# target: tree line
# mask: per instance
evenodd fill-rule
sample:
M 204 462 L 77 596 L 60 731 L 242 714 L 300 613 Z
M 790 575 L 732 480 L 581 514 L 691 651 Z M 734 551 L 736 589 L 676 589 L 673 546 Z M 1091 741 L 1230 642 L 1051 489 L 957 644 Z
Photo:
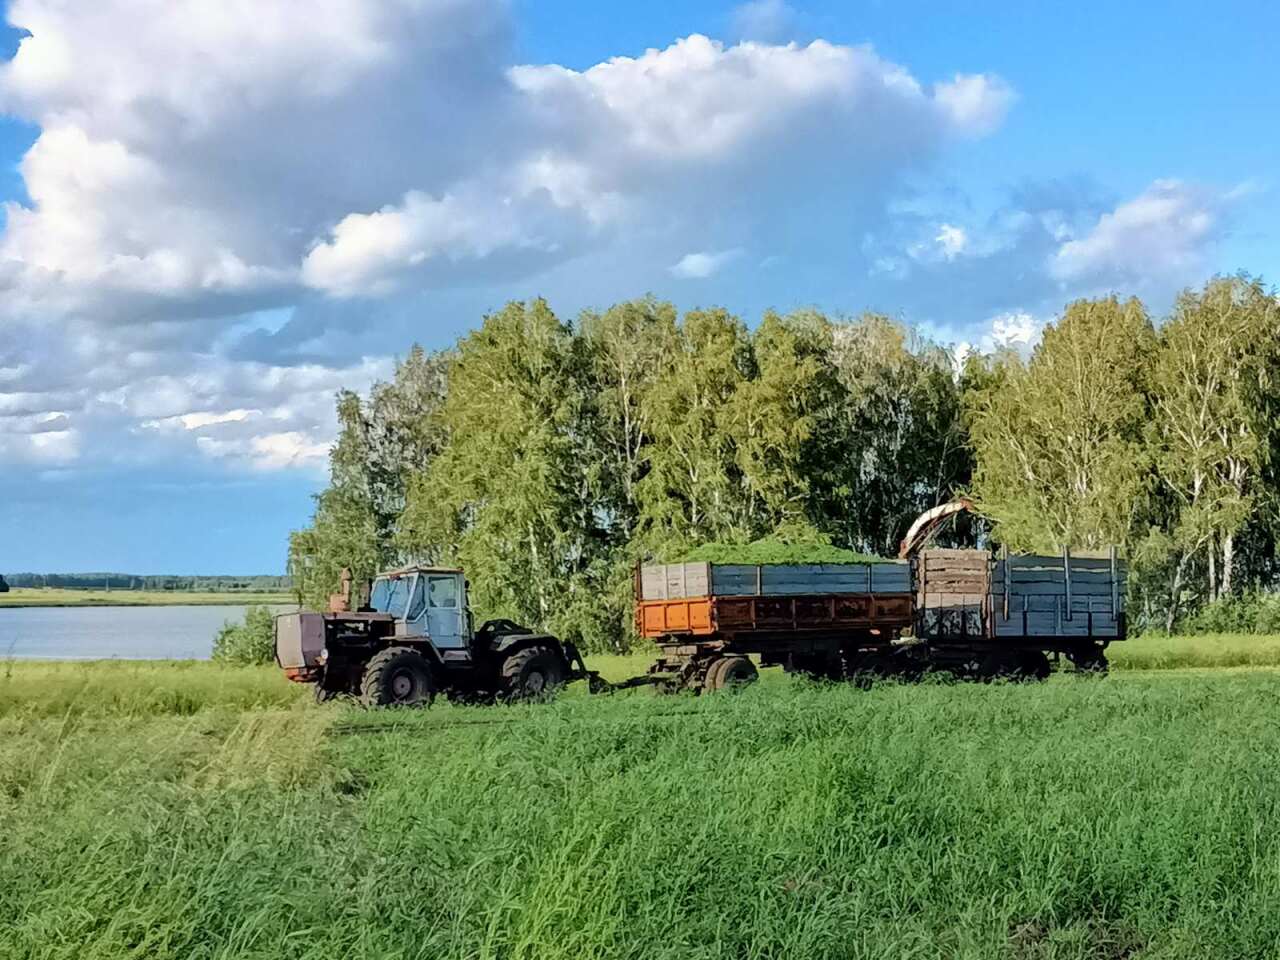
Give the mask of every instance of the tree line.
M 94 573 L 72 574 L 21 572 L 6 575 L 9 585 L 14 588 L 48 588 L 98 590 L 287 593 L 294 588 L 288 576 L 263 575 L 243 576 L 222 575 L 200 576 L 170 575 L 141 575 L 122 573 Z
M 1280 305 L 1259 280 L 1221 277 L 1181 297 L 1158 326 L 1140 301 L 1113 297 L 1072 302 L 1027 356 L 1008 349 L 963 355 L 881 315 L 839 320 L 811 310 L 766 314 L 754 331 L 723 308 L 679 312 L 651 297 L 563 320 L 543 300 L 510 303 L 446 350 L 430 353 L 416 347 L 365 397 L 346 391 L 336 398 L 340 430 L 311 525 L 290 537 L 290 572 L 305 603 L 320 605 L 347 566 L 362 580 L 380 569 L 411 561 L 459 564 L 467 569 L 477 613 L 541 624 L 596 651 L 626 647 L 632 571 L 638 559 L 675 559 L 699 544 L 772 540 L 793 544 L 828 544 L 891 557 L 908 525 L 923 510 L 963 493 L 977 501 L 984 520 L 964 520 L 947 534 L 954 543 L 998 543 L 1024 552 L 1119 545 L 1131 559 L 1131 618 L 1167 628 L 1211 601 L 1273 584 L 1275 557 L 1280 345 Z

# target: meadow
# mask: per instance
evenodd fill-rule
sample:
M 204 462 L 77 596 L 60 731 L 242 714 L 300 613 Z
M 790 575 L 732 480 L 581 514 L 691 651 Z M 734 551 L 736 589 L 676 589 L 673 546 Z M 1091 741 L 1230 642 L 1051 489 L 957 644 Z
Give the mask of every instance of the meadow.
M 735 696 L 656 696 L 645 690 L 597 698 L 575 689 L 552 704 L 369 712 L 344 704 L 318 707 L 273 669 L 194 663 L 0 663 L 0 956 L 7 958 L 194 958 L 875 957 L 1138 958 L 1275 957 L 1280 940 L 1280 670 L 1280 640 L 1219 636 L 1190 649 L 1181 639 L 1145 638 L 1116 649 L 1116 670 L 1104 680 L 1060 675 L 1041 685 L 943 683 L 819 686 L 767 670 L 761 683 Z M 635 671 L 644 658 L 592 658 L 614 679 Z
M 0 607 L 136 606 L 173 605 L 208 605 L 295 604 L 297 599 L 288 593 L 216 591 L 150 590 L 39 588 L 11 588 L 8 592 L 0 593 Z

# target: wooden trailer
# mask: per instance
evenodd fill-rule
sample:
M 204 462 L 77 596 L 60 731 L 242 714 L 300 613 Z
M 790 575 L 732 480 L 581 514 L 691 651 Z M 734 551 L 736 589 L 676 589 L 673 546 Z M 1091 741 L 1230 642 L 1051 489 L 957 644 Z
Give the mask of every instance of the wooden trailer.
M 936 660 L 983 658 L 990 669 L 1000 663 L 1040 664 L 1034 652 L 1065 655 L 1082 670 L 1105 669 L 1105 647 L 1127 636 L 1124 606 L 1126 567 L 1112 549 L 1105 554 L 1064 551 L 1059 555 L 995 555 L 982 550 L 928 549 L 911 558 L 914 590 L 914 637 L 929 644 Z

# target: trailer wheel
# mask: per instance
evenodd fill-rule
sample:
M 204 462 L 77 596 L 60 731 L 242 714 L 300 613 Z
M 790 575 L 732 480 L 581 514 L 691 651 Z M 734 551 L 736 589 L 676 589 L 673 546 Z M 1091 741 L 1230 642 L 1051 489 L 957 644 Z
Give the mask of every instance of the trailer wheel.
M 849 657 L 846 669 L 849 681 L 859 689 L 869 689 L 877 683 L 892 679 L 902 673 L 901 665 L 890 652 L 879 651 L 857 652 Z
M 537 645 L 521 649 L 505 659 L 501 666 L 501 679 L 506 698 L 511 701 L 529 701 L 549 698 L 565 683 L 567 671 L 563 657 L 550 646 Z
M 361 699 L 368 706 L 429 706 L 435 696 L 435 680 L 431 663 L 422 653 L 410 647 L 390 647 L 378 653 L 368 662 L 361 683 Z
M 800 675 L 813 682 L 834 682 L 843 678 L 843 664 L 838 656 L 819 654 L 793 654 L 784 665 L 785 672 Z
M 737 689 L 753 682 L 758 678 L 758 672 L 755 666 L 747 657 L 735 655 L 722 658 L 713 663 L 708 670 L 704 686 L 708 692 Z
M 1077 673 L 1099 676 L 1108 673 L 1108 660 L 1101 647 L 1090 645 L 1075 650 L 1068 653 Z
M 978 671 L 979 678 L 985 681 L 996 679 L 1005 679 L 1017 682 L 1046 680 L 1051 673 L 1051 665 L 1047 657 L 1043 652 L 1035 650 L 1007 650 L 990 652 L 983 660 Z

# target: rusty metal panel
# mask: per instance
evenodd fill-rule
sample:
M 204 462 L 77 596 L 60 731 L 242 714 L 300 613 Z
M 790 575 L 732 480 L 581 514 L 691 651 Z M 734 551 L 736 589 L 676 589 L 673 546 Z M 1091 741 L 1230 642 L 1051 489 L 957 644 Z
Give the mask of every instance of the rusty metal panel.
M 642 635 L 649 638 L 684 634 L 707 635 L 713 632 L 710 600 L 704 598 L 666 601 L 643 602 L 638 604 L 637 627 Z

